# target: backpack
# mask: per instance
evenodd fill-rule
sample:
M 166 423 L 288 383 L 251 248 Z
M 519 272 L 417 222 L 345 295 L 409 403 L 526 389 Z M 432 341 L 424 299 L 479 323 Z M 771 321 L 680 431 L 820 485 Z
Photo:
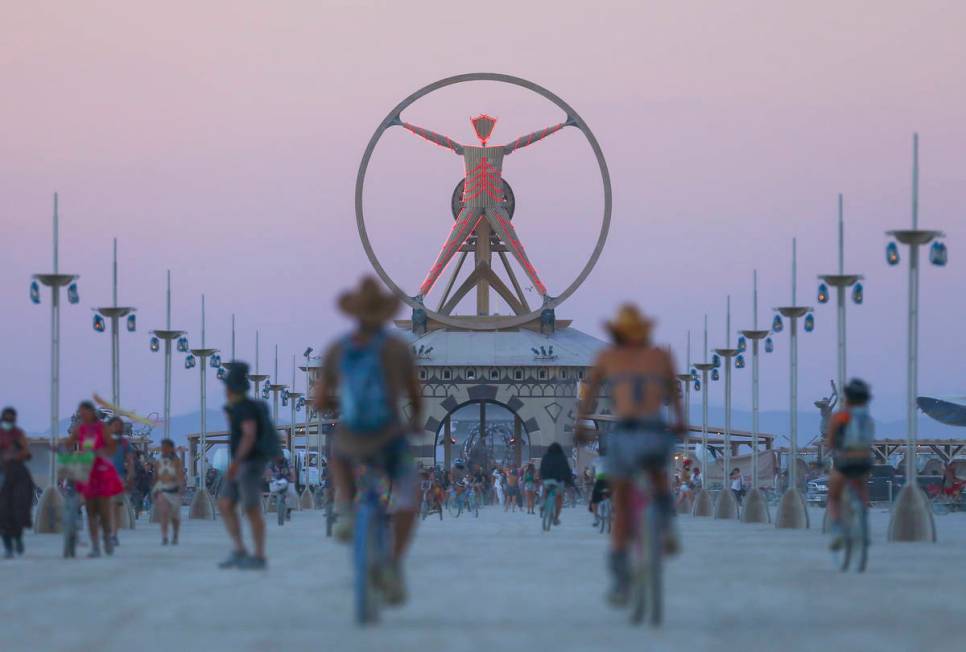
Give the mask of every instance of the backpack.
M 256 456 L 262 459 L 274 460 L 282 454 L 282 449 L 280 439 L 268 409 L 267 403 L 259 400 L 253 400 L 258 416 L 258 430 L 254 452 Z
M 395 417 L 390 400 L 383 365 L 382 353 L 386 338 L 384 334 L 379 333 L 364 345 L 358 345 L 349 336 L 343 340 L 341 360 L 339 365 L 340 375 L 339 397 L 340 403 L 340 422 L 351 434 L 370 435 L 378 433 L 391 423 Z
M 869 449 L 874 441 L 875 432 L 874 423 L 866 406 L 854 407 L 849 410 L 849 420 L 843 430 L 841 444 L 842 450 L 858 450 Z

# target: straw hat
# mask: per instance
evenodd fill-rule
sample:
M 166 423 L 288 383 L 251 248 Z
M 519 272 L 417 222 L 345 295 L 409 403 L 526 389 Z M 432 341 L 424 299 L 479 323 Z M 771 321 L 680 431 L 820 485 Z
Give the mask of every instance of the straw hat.
M 619 309 L 616 318 L 606 323 L 607 328 L 617 339 L 630 343 L 643 343 L 649 340 L 653 326 L 653 321 L 644 316 L 634 304 L 624 304 Z
M 381 324 L 391 318 L 400 309 L 400 299 L 393 294 L 383 291 L 379 283 L 372 276 L 365 276 L 357 288 L 343 293 L 338 300 L 338 307 L 342 312 L 363 322 Z

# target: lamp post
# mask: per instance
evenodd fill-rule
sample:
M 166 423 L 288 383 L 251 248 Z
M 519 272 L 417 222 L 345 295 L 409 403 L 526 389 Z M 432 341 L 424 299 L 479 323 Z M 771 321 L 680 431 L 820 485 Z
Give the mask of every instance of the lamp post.
M 297 412 L 302 408 L 299 402 L 303 397 L 303 394 L 295 391 L 290 391 L 287 395 L 290 408 L 290 434 L 289 449 L 293 468 L 300 470 L 305 469 L 305 465 L 308 461 L 308 453 L 309 449 L 307 424 L 304 432 L 305 438 L 304 451 L 301 465 L 296 464 L 295 446 L 294 442 L 295 438 Z M 292 380 L 291 389 L 296 390 L 296 374 L 297 368 L 296 361 L 296 357 L 293 353 L 292 360 Z M 302 499 L 300 495 L 299 500 L 295 501 L 297 509 L 302 510 Z M 309 508 L 311 505 L 311 496 L 309 496 Z M 298 474 L 295 481 L 298 483 Z M 306 470 L 306 480 L 308 474 Z
M 732 361 L 740 352 L 731 346 L 730 294 L 727 298 L 726 317 L 726 347 L 715 349 L 716 353 L 722 358 L 725 369 L 725 414 L 724 441 L 723 486 L 715 506 L 715 519 L 736 519 L 738 515 L 737 499 L 730 489 L 731 455 L 732 407 Z
M 918 417 L 916 404 L 918 371 L 919 248 L 933 241 L 930 260 L 939 267 L 946 263 L 946 246 L 938 240 L 945 236 L 941 231 L 918 229 L 918 134 L 914 134 L 913 146 L 912 229 L 887 231 L 899 243 L 907 246 L 909 251 L 907 377 L 907 428 L 905 482 L 897 497 L 892 513 L 888 533 L 889 541 L 936 541 L 935 525 L 929 503 L 917 480 L 917 447 Z M 892 266 L 899 262 L 898 248 L 893 244 L 889 245 L 887 260 Z
M 258 398 L 261 394 L 261 383 L 269 378 L 269 374 L 260 374 L 259 369 L 260 354 L 259 347 L 259 331 L 256 330 L 256 340 L 255 363 L 255 373 L 249 373 L 248 379 L 255 384 L 255 391 L 254 396 Z
M 312 374 L 320 369 L 320 365 L 312 365 L 312 359 L 313 347 L 308 347 L 303 355 L 305 359 L 305 365 L 299 368 L 305 373 L 305 424 L 306 450 L 308 454 L 310 425 L 314 416 L 319 417 L 312 408 L 313 398 L 311 391 L 313 385 Z M 322 435 L 321 422 L 317 423 L 316 453 L 317 451 L 316 466 L 321 490 L 322 472 Z M 312 495 L 307 485 L 306 489 L 309 493 L 310 504 L 307 508 L 318 508 L 318 501 Z M 306 508 L 305 501 L 305 493 L 302 494 L 303 508 Z M 306 472 L 306 486 L 309 479 L 308 472 Z M 318 493 L 319 499 L 322 493 Z
M 51 447 L 48 483 L 39 500 L 35 528 L 38 533 L 60 533 L 63 499 L 56 487 L 56 455 L 54 451 L 57 444 L 59 427 L 60 353 L 60 288 L 68 287 L 68 302 L 75 305 L 79 299 L 75 282 L 79 275 L 63 273 L 59 271 L 59 203 L 58 194 L 54 193 L 53 225 L 53 273 L 34 274 L 30 291 L 32 302 L 40 304 L 39 285 L 51 288 L 51 370 L 50 393 L 50 443 Z
M 777 528 L 801 529 L 809 527 L 809 518 L 804 498 L 798 488 L 797 468 L 798 454 L 797 429 L 798 375 L 798 320 L 811 312 L 811 307 L 797 305 L 797 243 L 793 238 L 792 249 L 792 305 L 775 308 L 779 315 L 789 320 L 790 324 L 790 449 L 788 461 L 788 487 L 779 504 L 775 522 Z M 780 330 L 780 318 L 777 322 Z
M 288 387 L 286 385 L 275 382 L 267 385 L 267 389 L 271 392 L 273 399 L 273 422 L 277 430 L 278 424 L 279 400 L 279 394 Z M 279 378 L 278 373 L 278 348 L 275 344 L 274 373 L 273 378 L 276 382 Z M 287 443 L 285 447 L 291 451 L 291 439 Z
M 171 397 L 172 351 L 172 341 L 177 340 L 178 351 L 186 352 L 188 347 L 187 341 L 184 337 L 185 331 L 171 329 L 171 273 L 168 269 L 166 276 L 166 317 L 164 329 L 152 331 L 151 350 L 158 351 L 160 341 L 164 341 L 164 396 L 163 415 L 164 423 L 164 439 L 170 439 Z
M 758 330 L 758 296 L 757 269 L 753 274 L 753 329 L 741 331 L 742 336 L 751 342 L 752 358 L 752 485 L 744 501 L 744 507 L 741 513 L 741 521 L 748 523 L 770 523 L 770 515 L 767 501 L 760 490 L 759 471 L 759 376 L 760 342 L 769 335 L 769 330 Z
M 692 383 L 697 380 L 696 376 L 691 373 L 691 333 L 689 329 L 687 333 L 686 366 L 687 373 L 676 374 L 677 379 L 682 383 L 684 398 L 684 411 L 686 420 L 684 424 L 685 442 L 685 460 L 689 452 L 688 441 L 690 437 L 690 430 L 688 425 L 690 421 L 690 398 Z M 681 509 L 689 513 L 693 505 L 681 505 Z
M 708 390 L 709 372 L 716 366 L 711 362 L 707 362 L 708 345 L 707 328 L 708 324 L 707 315 L 705 315 L 704 324 L 704 356 L 705 362 L 693 364 L 695 368 L 701 372 L 702 406 L 702 448 L 701 485 L 695 496 L 692 515 L 698 517 L 709 517 L 713 515 L 714 507 L 710 494 L 707 490 L 708 476 Z
M 207 370 L 209 358 L 216 355 L 219 350 L 212 348 L 207 348 L 205 340 L 206 331 L 205 314 L 205 296 L 202 294 L 201 329 L 201 348 L 191 349 L 191 353 L 200 360 L 200 406 L 201 410 L 200 421 L 201 430 L 200 435 L 200 451 L 199 480 L 196 486 L 196 491 L 189 510 L 189 518 L 198 519 L 213 520 L 215 516 L 214 506 L 206 486 L 206 472 L 207 434 L 206 411 L 207 406 L 206 383 Z
M 117 408 L 121 406 L 120 392 L 120 370 L 119 323 L 121 319 L 128 317 L 128 330 L 132 332 L 135 330 L 134 313 L 136 308 L 128 306 L 118 306 L 118 276 L 117 253 L 117 239 L 113 238 L 112 292 L 112 305 L 94 308 L 95 314 L 95 330 L 99 331 L 98 324 L 104 324 L 98 321 L 98 315 L 110 320 L 111 328 L 111 366 L 112 388 L 112 404 Z

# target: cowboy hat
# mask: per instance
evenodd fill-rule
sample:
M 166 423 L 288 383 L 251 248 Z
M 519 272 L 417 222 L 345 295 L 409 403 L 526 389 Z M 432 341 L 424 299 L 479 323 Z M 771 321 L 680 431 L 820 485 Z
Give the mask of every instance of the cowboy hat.
M 644 316 L 634 304 L 624 304 L 619 309 L 616 318 L 605 323 L 607 328 L 616 338 L 625 342 L 639 343 L 648 341 L 653 327 L 653 321 Z
M 344 292 L 338 299 L 338 307 L 342 312 L 363 322 L 380 324 L 388 320 L 399 310 L 401 300 L 393 294 L 383 291 L 378 282 L 372 276 L 366 276 L 361 281 L 357 289 Z

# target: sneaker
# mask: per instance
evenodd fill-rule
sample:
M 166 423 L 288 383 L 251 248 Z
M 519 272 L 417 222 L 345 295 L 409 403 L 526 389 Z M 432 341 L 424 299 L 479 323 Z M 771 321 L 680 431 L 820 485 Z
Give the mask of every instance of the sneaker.
M 98 558 L 102 555 L 101 554 L 99 548 L 95 547 L 85 556 L 89 559 Z
M 248 556 L 245 551 L 232 551 L 227 559 L 217 565 L 222 569 L 228 569 L 241 567 L 242 564 Z
M 333 529 L 333 533 L 336 540 L 342 543 L 348 543 L 352 541 L 354 532 L 354 514 L 350 509 L 345 512 L 339 513 Z
M 609 560 L 610 569 L 613 579 L 613 585 L 606 595 L 607 601 L 611 606 L 620 607 L 626 606 L 629 602 L 630 596 L 630 572 L 628 558 L 626 552 L 611 552 Z
M 828 548 L 833 551 L 839 550 L 844 546 L 845 540 L 845 535 L 843 527 L 840 523 L 833 523 L 830 528 L 830 533 L 832 537 Z
M 174 534 L 171 541 L 171 545 L 175 545 L 174 546 L 178 545 L 179 541 L 179 536 L 178 534 Z
M 114 551 L 114 547 L 112 537 L 105 537 L 104 544 L 104 549 L 107 556 L 112 556 Z
M 22 556 L 25 550 L 23 541 L 22 537 L 18 537 L 14 539 L 14 547 L 15 551 L 18 556 Z
M 238 568 L 244 570 L 267 570 L 267 560 L 264 558 L 253 556 L 245 556 L 238 564 Z
M 166 537 L 162 539 L 161 545 L 163 546 L 167 546 L 169 543 L 168 537 L 167 539 Z
M 113 547 L 117 547 L 120 545 L 119 542 L 119 538 L 115 535 L 111 537 L 111 542 L 113 546 Z
M 399 562 L 391 562 L 383 567 L 379 576 L 379 584 L 384 598 L 387 605 L 392 606 L 399 606 L 405 603 L 407 596 L 401 568 Z

